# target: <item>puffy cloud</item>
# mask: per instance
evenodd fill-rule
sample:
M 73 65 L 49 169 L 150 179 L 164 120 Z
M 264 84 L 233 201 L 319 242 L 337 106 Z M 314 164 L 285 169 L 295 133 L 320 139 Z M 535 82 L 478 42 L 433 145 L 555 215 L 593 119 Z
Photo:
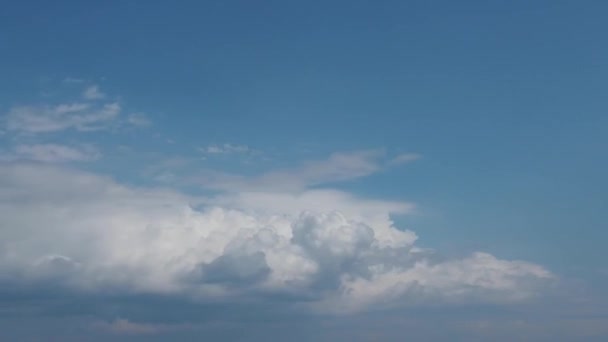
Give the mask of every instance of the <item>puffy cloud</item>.
M 304 211 L 313 215 L 323 214 L 329 210 L 337 212 L 353 220 L 364 222 L 374 227 L 375 240 L 382 246 L 401 246 L 413 243 L 417 238 L 413 232 L 409 231 L 404 232 L 394 228 L 389 214 L 407 214 L 414 210 L 414 204 L 403 202 L 373 200 L 356 197 L 350 194 L 340 191 L 328 189 L 314 189 L 294 193 L 278 192 L 244 192 L 218 195 L 207 203 L 210 204 L 217 204 L 241 210 L 246 212 L 251 211 L 268 215 L 275 213 L 281 213 L 296 217 Z
M 374 303 L 383 303 L 390 305 L 393 300 L 407 296 L 411 303 L 422 303 L 430 299 L 448 302 L 511 302 L 526 299 L 533 296 L 540 288 L 533 282 L 539 279 L 549 279 L 553 276 L 541 266 L 521 261 L 512 261 L 500 260 L 487 253 L 478 252 L 463 259 L 445 261 L 438 263 L 430 263 L 425 259 L 419 260 L 411 267 L 406 269 L 400 268 L 386 270 L 386 264 L 377 264 L 369 278 L 358 278 L 347 275 L 342 284 L 344 290 L 338 303 L 333 297 L 328 303 L 335 309 L 350 311 L 358 310 Z
M 541 266 L 521 261 L 500 260 L 486 253 L 477 253 L 462 259 L 440 260 L 434 253 L 415 246 L 416 236 L 413 232 L 396 228 L 390 218 L 390 214 L 407 212 L 412 207 L 406 203 L 362 199 L 339 191 L 303 191 L 298 194 L 248 192 L 208 198 L 192 197 L 170 190 L 129 187 L 93 174 L 56 167 L 13 163 L 0 165 L 0 258 L 0 273 L 5 281 L 40 284 L 52 283 L 70 290 L 87 293 L 161 294 L 194 300 L 288 295 L 292 303 L 323 312 L 354 312 L 382 306 L 399 306 L 422 301 L 513 301 L 529 297 L 554 276 Z

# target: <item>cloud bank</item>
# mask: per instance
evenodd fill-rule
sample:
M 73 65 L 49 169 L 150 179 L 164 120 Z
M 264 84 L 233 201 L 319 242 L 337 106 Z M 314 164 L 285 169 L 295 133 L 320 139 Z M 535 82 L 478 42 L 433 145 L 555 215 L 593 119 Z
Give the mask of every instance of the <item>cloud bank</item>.
M 533 263 L 497 259 L 490 254 L 478 252 L 462 259 L 443 259 L 436 252 L 416 246 L 416 233 L 396 228 L 390 218 L 392 214 L 407 214 L 412 208 L 411 204 L 365 199 L 335 190 L 304 190 L 292 193 L 249 191 L 225 193 L 211 197 L 192 197 L 173 190 L 131 187 L 91 173 L 47 165 L 11 162 L 0 164 L 0 254 L 0 277 L 6 282 L 56 286 L 80 293 L 104 294 L 109 293 L 170 295 L 194 301 L 223 300 L 231 301 L 243 298 L 289 298 L 289 305 L 316 312 L 329 313 L 353 313 L 377 308 L 441 302 L 509 302 L 522 300 L 533 296 L 554 277 L 549 271 Z M 321 167 L 311 163 L 303 174 L 314 174 Z
M 419 245 L 416 233 L 395 225 L 393 217 L 411 214 L 416 207 L 410 202 L 370 199 L 330 187 L 336 184 L 370 176 L 418 159 L 419 155 L 407 153 L 390 155 L 383 148 L 332 153 L 325 159 L 309 160 L 282 167 L 253 168 L 232 174 L 213 167 L 213 162 L 265 154 L 260 150 L 236 143 L 190 146 L 191 156 L 173 155 L 155 164 L 139 166 L 145 187 L 117 181 L 94 171 L 110 169 L 125 180 L 119 169 L 131 164 L 137 170 L 137 160 L 101 159 L 105 132 L 120 134 L 124 126 L 157 128 L 144 113 L 128 113 L 95 85 L 79 90 L 77 100 L 11 107 L 1 120 L 7 140 L 0 153 L 0 297 L 12 298 L 16 290 L 21 298 L 45 297 L 64 304 L 63 308 L 39 306 L 53 314 L 71 311 L 67 302 L 88 303 L 92 317 L 117 304 L 120 308 L 115 316 L 102 314 L 97 329 L 115 334 L 157 334 L 189 327 L 187 318 L 176 324 L 163 324 L 168 314 L 152 323 L 141 312 L 173 304 L 172 316 L 189 306 L 190 317 L 205 313 L 211 319 L 264 311 L 269 318 L 287 313 L 317 318 L 327 314 L 348 316 L 386 309 L 444 305 L 514 303 L 534 297 L 557 278 L 542 266 L 523 261 L 499 259 L 481 250 L 459 258 L 445 258 L 440 252 Z M 76 143 L 93 130 L 99 144 Z M 148 151 L 133 147 L 132 156 L 151 152 L 145 141 L 138 141 Z M 24 310 L 19 304 L 9 304 L 9 310 Z

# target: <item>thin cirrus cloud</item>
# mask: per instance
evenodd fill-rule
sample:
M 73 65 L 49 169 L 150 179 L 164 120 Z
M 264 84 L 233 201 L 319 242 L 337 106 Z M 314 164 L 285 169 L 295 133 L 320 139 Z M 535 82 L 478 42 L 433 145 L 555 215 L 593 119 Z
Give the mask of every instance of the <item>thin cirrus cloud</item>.
M 246 177 L 239 175 L 209 170 L 202 171 L 198 176 L 192 177 L 194 182 L 206 188 L 217 189 L 228 191 L 256 191 L 260 190 L 287 191 L 295 191 L 324 184 L 347 181 L 371 175 L 389 167 L 413 161 L 420 157 L 415 154 L 401 154 L 391 159 L 387 158 L 385 151 L 380 149 L 360 150 L 348 152 L 338 152 L 331 154 L 326 160 L 318 160 L 306 161 L 295 167 L 268 171 L 259 175 Z
M 106 94 L 101 91 L 98 86 L 94 85 L 84 89 L 82 95 L 84 99 L 78 99 L 55 104 L 46 103 L 15 106 L 10 108 L 4 119 L 6 131 L 11 133 L 32 135 L 59 132 L 70 130 L 81 132 L 100 131 L 123 125 L 129 125 L 142 127 L 151 125 L 147 116 L 142 113 L 134 113 L 121 120 L 122 106 L 118 101 L 106 101 Z
M 22 144 L 14 147 L 13 152 L 4 157 L 5 160 L 27 160 L 43 162 L 80 162 L 93 161 L 101 158 L 101 154 L 96 148 L 89 145 L 79 146 L 70 146 L 51 143 L 49 144 Z
M 114 334 L 125 335 L 153 335 L 161 333 L 164 333 L 176 330 L 182 330 L 180 331 L 191 329 L 191 326 L 187 324 L 172 325 L 166 324 L 155 324 L 131 322 L 127 319 L 117 318 L 110 322 L 102 321 L 98 321 L 93 324 L 93 327 L 97 330 L 106 331 Z
M 101 91 L 98 85 L 92 85 L 88 87 L 83 91 L 83 97 L 88 100 L 95 100 L 102 99 L 106 97 L 106 94 Z
M 235 144 L 225 143 L 223 144 L 213 144 L 206 146 L 198 148 L 198 151 L 206 155 L 216 155 L 237 154 L 245 154 L 254 152 L 249 146 Z
M 133 113 L 135 114 L 130 114 L 127 118 L 127 122 L 133 126 L 144 127 L 150 126 L 152 124 L 148 117 L 145 114 L 141 113 Z
M 11 108 L 7 116 L 7 129 L 14 132 L 34 134 L 56 132 L 71 129 L 78 131 L 92 131 L 101 130 L 109 127 L 112 122 L 117 118 L 121 111 L 121 107 L 119 103 L 114 102 L 104 104 L 100 106 L 95 106 L 89 103 L 75 103 L 55 105 L 21 106 Z

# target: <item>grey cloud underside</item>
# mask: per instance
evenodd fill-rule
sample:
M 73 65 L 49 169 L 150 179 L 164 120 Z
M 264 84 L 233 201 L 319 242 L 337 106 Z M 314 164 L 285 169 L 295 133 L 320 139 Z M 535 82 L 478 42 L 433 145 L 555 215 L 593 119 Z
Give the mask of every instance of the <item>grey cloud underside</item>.
M 304 190 L 292 193 L 248 192 L 224 194 L 211 198 L 190 197 L 174 191 L 128 187 L 97 175 L 40 164 L 0 164 L 0 266 L 3 283 L 51 284 L 64 291 L 90 295 L 115 294 L 168 296 L 191 301 L 229 301 L 238 298 L 277 298 L 309 311 L 338 313 L 353 312 L 388 306 L 405 306 L 430 302 L 512 302 L 535 296 L 540 288 L 553 280 L 553 275 L 541 266 L 521 261 L 506 261 L 478 251 L 467 258 L 442 260 L 434 252 L 415 246 L 416 236 L 413 232 L 397 229 L 389 218 L 391 214 L 409 212 L 410 204 L 365 199 L 335 190 Z

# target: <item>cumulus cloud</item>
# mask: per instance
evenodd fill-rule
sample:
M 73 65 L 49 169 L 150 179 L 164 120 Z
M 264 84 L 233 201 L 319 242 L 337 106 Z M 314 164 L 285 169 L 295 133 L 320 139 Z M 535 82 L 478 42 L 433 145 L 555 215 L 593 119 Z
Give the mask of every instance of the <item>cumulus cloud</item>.
M 320 312 L 348 313 L 386 306 L 406 306 L 414 302 L 453 302 L 473 300 L 495 302 L 516 301 L 535 295 L 538 289 L 553 278 L 552 274 L 539 265 L 521 261 L 502 260 L 481 251 L 460 259 L 441 259 L 433 252 L 416 246 L 417 235 L 394 226 L 390 214 L 409 212 L 411 204 L 364 199 L 334 190 L 305 190 L 298 194 L 249 192 L 204 198 L 189 196 L 170 190 L 129 187 L 93 174 L 57 167 L 11 163 L 0 165 L 0 227 L 0 275 L 5 280 L 46 285 L 52 283 L 70 290 L 88 293 L 160 294 L 195 300 L 217 300 L 260 296 L 288 296 L 294 305 Z M 356 161 L 334 157 L 356 169 L 369 170 Z M 310 174 L 326 167 L 312 164 Z M 336 177 L 343 177 L 339 170 Z
M 44 162 L 60 162 L 83 161 L 92 161 L 97 159 L 102 155 L 96 148 L 87 145 L 78 147 L 75 147 L 51 143 L 49 144 L 24 144 L 15 146 L 12 153 L 0 157 L 0 159 L 9 160 L 28 160 Z

